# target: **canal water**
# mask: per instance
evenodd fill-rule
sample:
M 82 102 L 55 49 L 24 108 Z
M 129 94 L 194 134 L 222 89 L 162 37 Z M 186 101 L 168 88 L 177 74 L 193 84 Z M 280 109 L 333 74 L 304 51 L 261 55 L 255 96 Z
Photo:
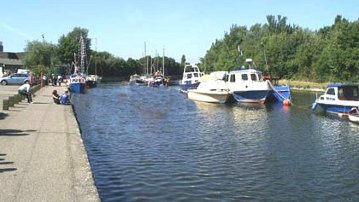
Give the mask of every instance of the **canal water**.
M 97 187 L 102 201 L 348 201 L 359 201 L 359 125 L 331 116 L 312 114 L 310 107 L 316 96 L 312 93 L 293 92 L 294 106 L 286 107 L 274 104 L 264 105 L 255 105 L 231 104 L 223 105 L 199 103 L 189 100 L 174 87 L 160 89 L 116 84 L 102 84 L 84 94 L 73 96 L 73 101 Z

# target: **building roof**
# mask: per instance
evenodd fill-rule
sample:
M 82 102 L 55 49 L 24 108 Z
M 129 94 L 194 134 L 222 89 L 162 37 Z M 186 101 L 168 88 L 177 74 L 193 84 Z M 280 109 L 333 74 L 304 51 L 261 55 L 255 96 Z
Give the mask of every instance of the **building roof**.
M 22 65 L 22 60 L 18 59 L 12 59 L 4 58 L 0 58 L 0 64 L 11 65 Z
M 0 64 L 10 65 L 15 66 L 13 65 L 20 66 L 24 64 L 22 64 L 22 60 L 24 57 L 25 53 L 20 53 L 4 52 L 0 52 Z

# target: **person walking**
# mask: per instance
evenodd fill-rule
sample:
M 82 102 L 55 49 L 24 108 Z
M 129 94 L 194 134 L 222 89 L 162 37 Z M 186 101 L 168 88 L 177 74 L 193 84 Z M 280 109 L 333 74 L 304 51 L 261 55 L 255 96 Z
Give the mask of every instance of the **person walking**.
M 18 92 L 21 96 L 22 95 L 26 96 L 28 104 L 29 103 L 33 103 L 32 100 L 32 95 L 30 91 L 30 87 L 31 87 L 29 83 L 24 83 L 26 84 L 21 85 L 18 90 Z

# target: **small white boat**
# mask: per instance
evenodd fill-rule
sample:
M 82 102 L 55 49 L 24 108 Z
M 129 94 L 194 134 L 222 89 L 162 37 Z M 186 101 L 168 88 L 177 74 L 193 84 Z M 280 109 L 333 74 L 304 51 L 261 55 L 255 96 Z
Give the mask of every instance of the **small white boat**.
M 202 77 L 199 86 L 195 89 L 188 89 L 187 92 L 188 98 L 192 100 L 204 102 L 215 103 L 219 103 L 221 104 L 226 103 L 230 95 L 228 88 L 225 82 L 225 81 L 217 79 L 208 75 Z
M 359 85 L 353 84 L 329 84 L 327 89 L 325 93 L 315 100 L 315 103 L 313 103 L 312 109 L 314 112 L 317 108 L 319 106 L 322 110 L 326 112 L 335 113 L 340 115 L 341 113 L 348 114 L 352 109 L 353 108 L 358 108 L 359 106 Z
M 242 69 L 240 70 L 230 71 L 228 75 L 227 81 L 229 89 L 233 96 L 238 102 L 251 103 L 264 103 L 267 98 L 271 93 L 272 89 L 269 81 L 263 81 L 261 72 L 254 69 Z
M 180 89 L 185 92 L 189 89 L 196 89 L 198 86 L 200 82 L 199 80 L 203 75 L 203 73 L 202 73 L 197 65 L 190 64 L 186 64 L 184 68 L 183 75 L 182 79 L 180 83 Z
M 100 84 L 101 77 L 100 77 L 97 75 L 87 75 L 86 80 L 86 87 L 91 88 L 96 87 L 99 82 Z
M 355 123 L 359 123 L 359 112 L 358 108 L 354 108 L 348 113 L 348 117 L 350 121 Z

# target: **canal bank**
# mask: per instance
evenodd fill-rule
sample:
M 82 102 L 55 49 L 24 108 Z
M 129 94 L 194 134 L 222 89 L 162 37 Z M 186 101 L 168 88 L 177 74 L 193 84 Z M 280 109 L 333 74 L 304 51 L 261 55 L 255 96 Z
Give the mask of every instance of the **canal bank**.
M 53 89 L 57 89 L 59 93 L 63 93 L 63 87 L 55 87 L 47 86 L 39 90 L 33 100 L 34 104 L 29 104 L 24 100 L 18 104 L 6 111 L 0 111 L 0 201 L 100 201 L 94 182 L 86 151 L 83 144 L 79 128 L 71 105 L 57 105 L 53 103 L 51 96 Z

